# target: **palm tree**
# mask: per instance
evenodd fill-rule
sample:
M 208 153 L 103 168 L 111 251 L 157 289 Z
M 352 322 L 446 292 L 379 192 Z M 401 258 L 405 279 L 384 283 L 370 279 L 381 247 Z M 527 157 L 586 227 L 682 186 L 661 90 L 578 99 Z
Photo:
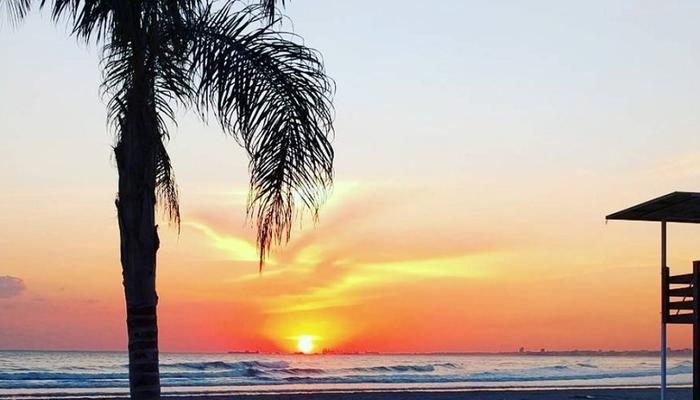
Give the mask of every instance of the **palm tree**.
M 116 205 L 121 241 L 121 259 L 127 318 L 130 393 L 132 399 L 158 399 L 160 395 L 157 322 L 156 259 L 159 242 L 155 213 L 159 207 L 179 228 L 180 218 L 177 189 L 170 158 L 166 150 L 168 127 L 175 122 L 176 108 L 192 108 L 205 119 L 212 117 L 243 146 L 250 158 L 250 192 L 247 212 L 256 224 L 261 268 L 272 244 L 288 240 L 295 213 L 295 203 L 299 203 L 316 217 L 323 195 L 332 182 L 333 150 L 329 141 L 333 116 L 331 101 L 333 86 L 326 74 L 319 54 L 301 44 L 294 35 L 276 32 L 275 0 L 263 0 L 256 6 L 246 6 L 235 0 L 41 0 L 38 6 L 50 9 L 54 22 L 67 21 L 72 28 L 72 34 L 83 41 L 99 45 L 102 51 L 103 92 L 107 100 L 108 116 L 116 135 L 114 151 L 119 177 Z M 32 0 L 0 0 L 0 5 L 14 22 L 24 17 L 31 6 Z

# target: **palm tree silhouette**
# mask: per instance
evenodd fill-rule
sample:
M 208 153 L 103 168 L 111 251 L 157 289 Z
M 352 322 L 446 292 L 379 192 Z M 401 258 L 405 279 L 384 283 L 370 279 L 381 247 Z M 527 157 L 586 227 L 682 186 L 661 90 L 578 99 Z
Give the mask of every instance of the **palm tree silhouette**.
M 159 244 L 155 213 L 159 206 L 168 218 L 179 226 L 178 191 L 166 146 L 169 125 L 175 122 L 175 107 L 192 108 L 205 119 L 211 116 L 243 146 L 250 158 L 250 191 L 247 212 L 256 224 L 261 268 L 272 244 L 288 240 L 297 202 L 316 216 L 324 194 L 332 182 L 333 150 L 329 141 L 333 116 L 331 101 L 333 86 L 326 74 L 319 54 L 301 44 L 294 35 L 276 31 L 275 0 L 263 0 L 256 6 L 244 6 L 239 1 L 193 0 L 41 0 L 38 6 L 50 9 L 54 22 L 66 21 L 77 38 L 102 48 L 103 92 L 107 100 L 108 117 L 116 134 L 115 156 L 119 177 L 116 205 L 121 239 L 121 258 L 127 315 L 130 395 L 132 399 L 156 399 L 160 397 L 156 308 L 158 301 L 156 290 L 156 254 Z M 32 4 L 32 0 L 0 0 L 0 9 L 15 23 L 24 17 Z

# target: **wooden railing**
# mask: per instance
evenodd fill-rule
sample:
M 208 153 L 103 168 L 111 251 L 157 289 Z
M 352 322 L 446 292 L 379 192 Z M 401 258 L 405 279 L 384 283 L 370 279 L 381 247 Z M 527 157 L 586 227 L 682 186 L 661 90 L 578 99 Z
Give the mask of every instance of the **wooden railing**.
M 697 278 L 700 272 L 700 261 L 693 261 L 693 273 L 671 276 L 669 267 L 664 268 L 662 279 L 663 283 L 662 289 L 664 322 L 668 324 L 693 324 L 696 320 L 696 300 L 698 297 L 698 289 Z

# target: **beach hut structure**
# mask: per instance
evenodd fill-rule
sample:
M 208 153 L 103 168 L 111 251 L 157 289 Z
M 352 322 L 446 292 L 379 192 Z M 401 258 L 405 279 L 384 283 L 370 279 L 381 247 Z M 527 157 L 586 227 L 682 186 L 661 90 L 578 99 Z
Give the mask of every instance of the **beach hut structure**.
M 700 400 L 700 296 L 699 289 L 700 261 L 693 261 L 693 268 L 691 274 L 670 275 L 670 270 L 667 264 L 667 223 L 689 223 L 700 224 L 700 192 L 673 192 L 606 216 L 606 220 L 620 220 L 660 222 L 661 249 L 660 253 L 661 281 L 661 399 L 665 400 L 666 384 L 666 328 L 668 324 L 693 324 L 693 400 Z

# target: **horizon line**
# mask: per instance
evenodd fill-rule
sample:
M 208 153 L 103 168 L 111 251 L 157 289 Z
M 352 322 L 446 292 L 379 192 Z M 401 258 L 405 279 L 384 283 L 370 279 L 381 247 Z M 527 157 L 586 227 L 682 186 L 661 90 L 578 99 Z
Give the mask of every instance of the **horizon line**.
M 518 350 L 512 351 L 443 351 L 421 352 L 390 352 L 368 351 L 347 352 L 339 351 L 305 353 L 295 352 L 276 352 L 248 350 L 238 351 L 231 350 L 225 351 L 161 351 L 160 354 L 214 354 L 243 355 L 247 354 L 254 355 L 295 355 L 306 356 L 335 355 L 380 355 L 384 356 L 411 355 L 562 355 L 582 353 L 593 355 L 597 354 L 604 355 L 647 354 L 651 355 L 660 353 L 659 349 L 616 350 L 612 349 L 605 350 L 599 349 L 592 350 L 588 349 L 550 350 L 545 349 L 535 350 L 528 350 L 524 349 L 523 351 Z M 77 353 L 121 353 L 128 354 L 128 350 L 64 349 L 6 349 L 0 348 L 0 352 L 34 352 Z M 686 352 L 693 350 L 690 348 L 679 348 L 675 349 L 668 347 L 667 352 Z

